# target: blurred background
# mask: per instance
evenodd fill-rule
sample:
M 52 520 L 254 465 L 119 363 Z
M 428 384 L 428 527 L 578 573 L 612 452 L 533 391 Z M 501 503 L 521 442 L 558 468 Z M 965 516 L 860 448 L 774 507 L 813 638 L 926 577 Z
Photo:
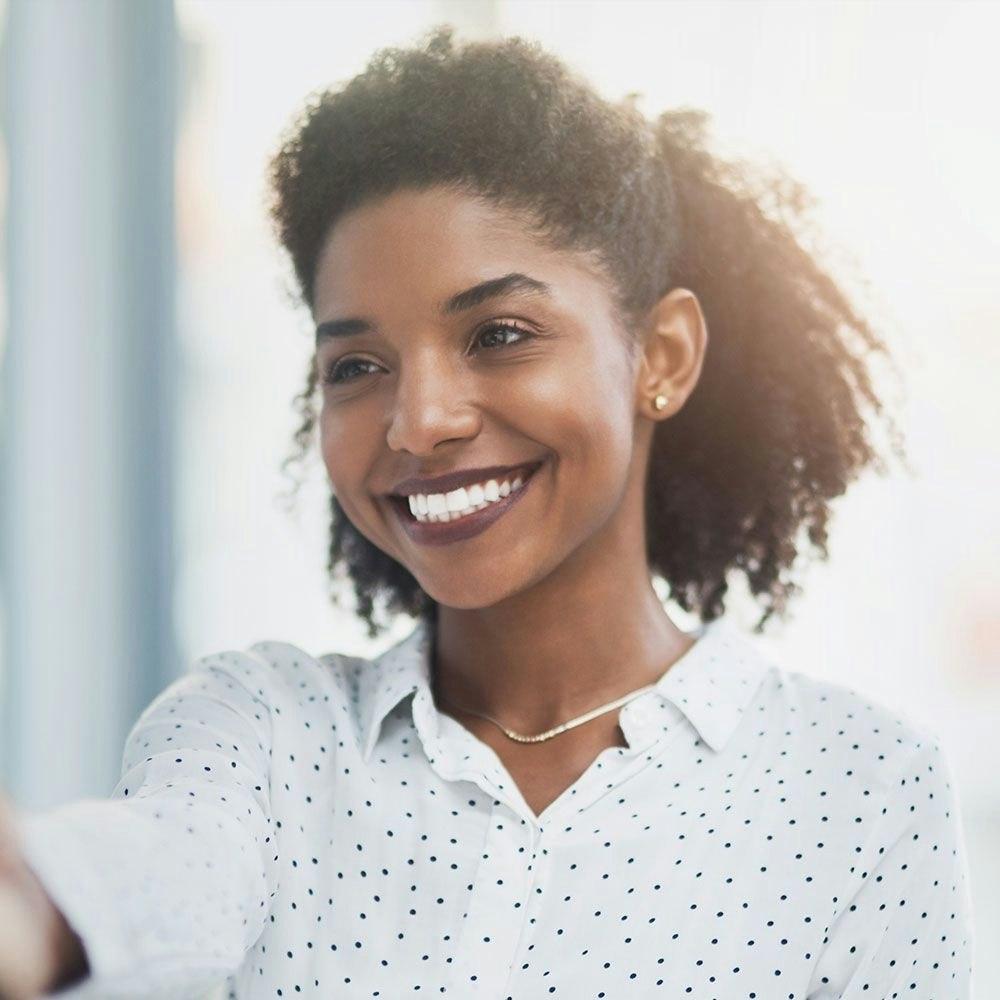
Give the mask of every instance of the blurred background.
M 383 45 L 411 43 L 430 26 L 448 21 L 466 38 L 529 35 L 562 56 L 612 98 L 640 91 L 647 112 L 689 104 L 711 111 L 721 150 L 782 166 L 811 189 L 838 268 L 873 313 L 903 368 L 906 394 L 885 387 L 908 441 L 914 473 L 862 479 L 840 503 L 831 534 L 831 560 L 811 568 L 789 617 L 755 638 L 783 666 L 850 686 L 939 732 L 959 782 L 976 910 L 976 978 L 983 997 L 1000 988 L 1000 960 L 988 946 L 1000 931 L 1000 586 L 1000 531 L 997 527 L 1000 335 L 1000 70 L 996 56 L 1000 5 L 984 2 L 534 2 L 511 0 L 424 0 L 341 2 L 158 0 L 0 0 L 0 227 L 0 787 L 27 809 L 108 793 L 117 779 L 124 738 L 141 709 L 197 656 L 270 638 L 294 642 L 315 655 L 334 649 L 373 655 L 410 630 L 405 619 L 374 644 L 350 614 L 332 607 L 325 572 L 327 521 L 323 469 L 313 460 L 293 510 L 281 499 L 291 482 L 280 472 L 296 423 L 291 401 L 304 382 L 312 331 L 267 220 L 266 162 L 309 92 L 349 78 Z M 737 592 L 730 616 L 748 629 L 756 619 L 753 606 Z

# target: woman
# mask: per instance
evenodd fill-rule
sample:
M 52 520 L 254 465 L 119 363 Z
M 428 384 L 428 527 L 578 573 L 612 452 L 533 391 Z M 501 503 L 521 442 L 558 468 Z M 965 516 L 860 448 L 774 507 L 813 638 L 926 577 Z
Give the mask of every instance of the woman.
M 331 574 L 348 576 L 373 636 L 383 609 L 419 618 L 412 635 L 372 662 L 336 653 L 317 658 L 280 641 L 206 657 L 148 707 L 131 732 L 112 801 L 79 803 L 8 825 L 12 867 L 40 958 L 6 957 L 8 992 L 67 987 L 67 997 L 194 997 L 224 981 L 226 997 L 446 995 L 462 997 L 969 997 L 971 933 L 966 870 L 952 774 L 935 735 L 848 689 L 773 666 L 722 616 L 729 581 L 740 573 L 763 609 L 759 629 L 797 589 L 789 573 L 806 540 L 824 557 L 829 505 L 870 464 L 881 468 L 868 421 L 882 412 L 866 362 L 883 344 L 793 234 L 803 193 L 786 182 L 759 182 L 706 152 L 701 114 L 673 111 L 649 123 L 633 106 L 606 104 L 555 60 L 521 40 L 457 47 L 444 29 L 419 48 L 381 52 L 358 78 L 312 102 L 273 162 L 274 216 L 317 328 L 296 442 L 303 456 L 317 436 L 332 488 Z M 703 625 L 689 634 L 672 622 L 651 583 L 655 575 Z

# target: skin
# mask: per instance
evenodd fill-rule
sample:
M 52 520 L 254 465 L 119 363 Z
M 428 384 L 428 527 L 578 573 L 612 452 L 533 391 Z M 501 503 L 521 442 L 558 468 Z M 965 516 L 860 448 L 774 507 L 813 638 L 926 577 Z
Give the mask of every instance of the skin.
M 672 622 L 652 588 L 645 552 L 644 484 L 653 429 L 679 411 L 698 381 L 708 338 L 703 315 L 692 292 L 676 288 L 654 306 L 631 337 L 624 328 L 611 283 L 589 254 L 555 248 L 534 233 L 527 217 L 453 189 L 401 190 L 352 210 L 334 225 L 318 261 L 313 314 L 317 324 L 353 318 L 367 321 L 366 332 L 317 341 L 319 372 L 352 359 L 349 381 L 324 385 L 319 423 L 321 451 L 332 487 L 351 521 L 370 541 L 407 568 L 440 606 L 433 669 L 436 702 L 496 752 L 536 814 L 540 814 L 608 747 L 625 745 L 615 712 L 538 745 L 516 745 L 490 723 L 454 707 L 460 705 L 494 716 L 521 733 L 539 732 L 660 678 L 695 642 Z M 521 500 L 480 535 L 437 547 L 409 539 L 386 495 L 404 477 L 545 460 Z M 442 314 L 441 303 L 475 284 L 516 272 L 547 284 L 548 292 L 514 291 L 454 314 Z M 658 392 L 670 397 L 664 410 L 652 406 Z

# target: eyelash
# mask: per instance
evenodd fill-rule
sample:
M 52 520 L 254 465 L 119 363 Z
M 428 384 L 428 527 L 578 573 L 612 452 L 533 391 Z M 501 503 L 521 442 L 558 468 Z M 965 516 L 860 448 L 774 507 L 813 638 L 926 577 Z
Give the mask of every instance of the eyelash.
M 343 377 L 343 370 L 349 370 L 352 365 L 370 365 L 377 366 L 376 362 L 361 358 L 338 358 L 330 362 L 325 368 L 322 381 L 322 385 L 342 385 L 356 380 L 359 376 Z M 486 334 L 497 332 L 512 332 L 520 335 L 515 342 L 498 345 L 500 347 L 513 346 L 531 337 L 531 332 L 513 322 L 496 322 L 485 325 L 477 332 L 476 340 Z M 483 348 L 496 351 L 497 347 Z

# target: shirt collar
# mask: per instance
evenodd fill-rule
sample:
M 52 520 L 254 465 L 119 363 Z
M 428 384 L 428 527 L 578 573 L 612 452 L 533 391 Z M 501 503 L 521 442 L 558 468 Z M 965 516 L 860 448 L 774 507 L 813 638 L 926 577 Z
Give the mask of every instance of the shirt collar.
M 721 751 L 740 723 L 771 665 L 754 644 L 726 619 L 717 619 L 698 628 L 694 633 L 698 641 L 656 682 L 653 694 L 670 702 L 683 714 L 705 742 L 716 752 Z M 405 697 L 422 690 L 427 701 L 431 700 L 430 669 L 431 625 L 422 619 L 410 634 L 366 665 L 360 675 L 359 704 L 364 758 L 369 759 L 378 741 L 385 718 Z
M 365 760 L 369 759 L 378 740 L 385 718 L 406 696 L 423 689 L 430 698 L 430 627 L 425 620 L 420 620 L 414 630 L 402 640 L 365 665 L 359 679 L 359 705 L 363 755 Z
M 700 627 L 696 633 L 700 638 L 665 674 L 656 685 L 656 694 L 670 702 L 683 713 L 705 743 L 717 752 L 721 751 L 734 733 L 771 667 L 769 661 L 745 635 L 725 618 L 715 620 Z

